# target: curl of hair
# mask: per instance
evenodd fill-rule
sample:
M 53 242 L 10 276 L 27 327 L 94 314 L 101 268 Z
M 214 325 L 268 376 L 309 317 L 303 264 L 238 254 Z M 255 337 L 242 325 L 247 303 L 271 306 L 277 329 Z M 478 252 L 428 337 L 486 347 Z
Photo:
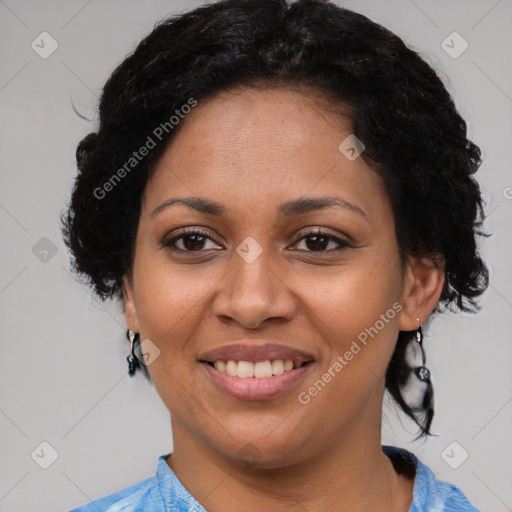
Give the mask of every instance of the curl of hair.
M 86 278 L 100 298 L 122 298 L 121 281 L 131 268 L 142 194 L 154 167 L 176 130 L 169 130 L 144 159 L 100 200 L 94 194 L 127 162 L 160 124 L 165 122 L 193 97 L 198 102 L 220 90 L 238 87 L 286 87 L 307 89 L 351 110 L 354 134 L 366 145 L 362 158 L 382 176 L 389 192 L 395 216 L 397 241 L 403 257 L 434 258 L 441 254 L 446 278 L 438 306 L 468 311 L 478 310 L 475 300 L 488 286 L 488 270 L 478 254 L 476 242 L 484 217 L 479 187 L 473 176 L 482 162 L 479 148 L 467 138 L 466 124 L 459 114 L 453 100 L 434 70 L 396 35 L 362 15 L 321 0 L 299 0 L 289 5 L 285 0 L 223 0 L 162 21 L 112 73 L 102 91 L 99 106 L 99 128 L 79 142 L 76 153 L 78 172 L 67 212 L 62 215 L 63 237 L 73 256 L 73 269 Z M 420 419 L 417 409 L 403 400 L 404 348 L 414 333 L 401 332 L 386 377 L 387 389 L 405 413 L 417 423 L 423 434 L 429 434 L 432 414 Z

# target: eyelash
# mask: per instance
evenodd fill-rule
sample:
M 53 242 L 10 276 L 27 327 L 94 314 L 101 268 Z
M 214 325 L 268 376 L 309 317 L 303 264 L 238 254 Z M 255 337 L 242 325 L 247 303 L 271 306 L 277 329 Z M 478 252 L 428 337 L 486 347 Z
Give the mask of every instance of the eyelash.
M 333 241 L 341 246 L 336 249 L 317 251 L 306 251 L 304 252 L 330 254 L 339 252 L 346 248 L 354 248 L 354 246 L 347 241 L 332 234 L 326 232 L 319 228 L 316 228 L 303 233 L 300 239 L 294 244 L 296 245 L 303 240 L 313 236 L 321 236 Z M 162 242 L 162 247 L 174 251 L 185 253 L 199 253 L 205 250 L 204 249 L 192 251 L 175 248 L 173 244 L 187 235 L 199 235 L 213 241 L 213 232 L 206 230 L 202 230 L 198 228 L 192 228 L 194 229 L 184 230 L 178 234 L 170 238 L 165 238 Z

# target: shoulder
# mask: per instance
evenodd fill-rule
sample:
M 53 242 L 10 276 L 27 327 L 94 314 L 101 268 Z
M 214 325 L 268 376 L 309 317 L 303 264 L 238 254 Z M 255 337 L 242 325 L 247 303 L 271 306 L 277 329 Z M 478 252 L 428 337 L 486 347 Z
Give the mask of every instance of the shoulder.
M 418 460 L 417 469 L 417 480 L 415 487 L 417 486 L 417 495 L 413 504 L 418 504 L 418 512 L 422 511 L 439 510 L 443 512 L 480 512 L 477 508 L 472 505 L 464 494 L 458 487 L 451 483 L 437 479 L 430 468 Z M 416 512 L 415 508 L 410 512 Z
M 83 506 L 74 509 L 68 512 L 97 512 L 100 510 L 104 512 L 137 512 L 145 510 L 162 510 L 162 500 L 158 488 L 157 477 L 151 477 L 125 488 L 120 491 L 95 500 Z
M 157 511 L 180 512 L 206 512 L 204 508 L 200 505 L 182 484 L 166 462 L 167 457 L 171 454 L 165 454 L 160 456 L 157 462 L 157 475 L 125 488 L 118 492 L 93 501 L 88 504 L 68 512 L 153 512 Z
M 384 452 L 393 460 L 403 460 L 407 459 L 416 466 L 416 473 L 413 494 L 413 502 L 409 512 L 481 512 L 469 502 L 468 498 L 464 494 L 457 486 L 448 482 L 437 479 L 431 469 L 420 461 L 414 454 L 404 449 L 390 446 L 383 446 Z

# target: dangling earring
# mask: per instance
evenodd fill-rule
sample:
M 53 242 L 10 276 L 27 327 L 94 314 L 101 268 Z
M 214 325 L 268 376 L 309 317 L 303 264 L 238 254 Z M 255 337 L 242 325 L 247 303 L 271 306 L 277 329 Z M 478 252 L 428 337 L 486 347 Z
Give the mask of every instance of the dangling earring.
M 426 358 L 422 342 L 423 342 L 423 336 L 422 329 L 420 323 L 419 318 L 417 318 L 418 325 L 416 333 L 416 341 L 419 345 L 422 357 L 422 365 L 414 369 L 414 372 L 421 381 L 429 383 L 430 381 L 430 373 L 429 369 L 425 367 L 425 362 Z
M 128 365 L 128 372 L 131 377 L 136 373 L 136 369 L 140 367 L 140 363 L 138 359 L 135 354 L 135 343 L 137 343 L 139 339 L 139 334 L 132 331 L 133 330 L 127 329 L 127 337 L 130 342 L 131 346 L 130 352 L 127 357 Z

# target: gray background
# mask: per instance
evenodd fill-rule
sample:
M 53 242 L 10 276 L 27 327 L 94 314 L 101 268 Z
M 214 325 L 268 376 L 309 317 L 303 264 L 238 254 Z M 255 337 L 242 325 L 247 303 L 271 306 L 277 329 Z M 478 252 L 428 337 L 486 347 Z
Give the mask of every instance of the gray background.
M 76 171 L 74 153 L 77 142 L 95 126 L 76 117 L 71 106 L 93 119 L 99 90 L 113 69 L 160 18 L 202 4 L 198 1 L 71 0 L 59 1 L 0 0 L 0 45 L 1 173 L 0 206 L 2 261 L 0 273 L 1 342 L 0 365 L 0 512 L 68 510 L 155 474 L 157 456 L 172 451 L 169 415 L 152 386 L 139 377 L 130 380 L 126 367 L 127 342 L 124 337 L 124 320 L 116 304 L 102 305 L 69 273 L 69 260 L 59 232 L 58 218 L 68 199 Z M 425 344 L 437 394 L 434 430 L 440 435 L 425 442 L 411 443 L 413 427 L 392 408 L 385 408 L 383 443 L 407 447 L 431 467 L 438 478 L 457 484 L 480 509 L 498 512 L 512 510 L 512 441 L 512 383 L 511 360 L 512 274 L 511 265 L 512 175 L 510 168 L 512 85 L 510 68 L 512 1 L 371 0 L 342 2 L 345 6 L 360 11 L 400 35 L 438 69 L 468 123 L 470 137 L 482 148 L 484 162 L 477 176 L 488 204 L 486 228 L 495 234 L 481 245 L 491 270 L 491 285 L 481 302 L 483 309 L 478 315 L 450 314 L 434 319 Z M 45 30 L 58 42 L 58 48 L 47 60 L 40 57 L 30 45 Z M 440 44 L 455 30 L 470 44 L 459 58 L 450 57 Z M 39 465 L 52 462 L 52 449 L 40 444 L 47 441 L 59 457 L 45 470 Z M 448 41 L 460 51 L 461 40 Z M 461 465 L 465 449 L 470 456 Z

